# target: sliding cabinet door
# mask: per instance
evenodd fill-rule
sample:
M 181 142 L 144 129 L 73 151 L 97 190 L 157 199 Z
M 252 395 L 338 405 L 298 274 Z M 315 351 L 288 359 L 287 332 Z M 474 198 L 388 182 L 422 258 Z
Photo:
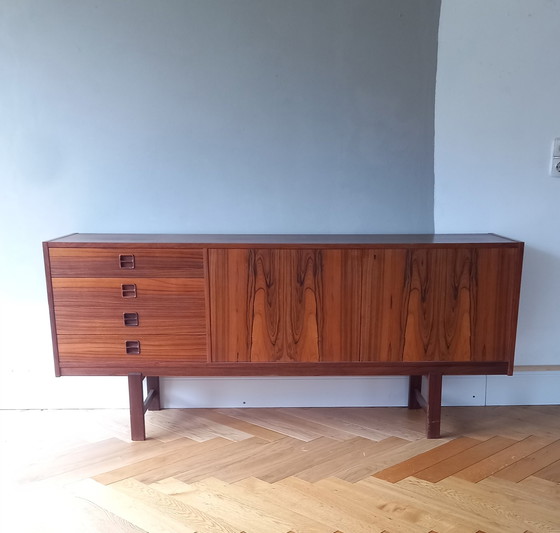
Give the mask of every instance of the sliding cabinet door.
M 212 360 L 224 362 L 306 362 L 359 360 L 361 250 L 273 249 L 261 249 L 209 249 L 210 298 L 212 343 Z

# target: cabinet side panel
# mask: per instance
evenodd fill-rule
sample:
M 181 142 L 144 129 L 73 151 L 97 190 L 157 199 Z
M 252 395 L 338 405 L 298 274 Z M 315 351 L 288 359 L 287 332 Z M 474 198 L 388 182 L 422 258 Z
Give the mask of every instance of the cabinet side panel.
M 362 288 L 361 295 L 361 325 L 360 360 L 366 362 L 382 361 L 386 362 L 401 361 L 403 352 L 406 318 L 409 298 L 410 284 L 410 278 L 408 268 L 408 251 L 403 249 L 363 250 L 363 265 L 361 281 Z
M 408 303 L 406 310 L 405 337 L 403 351 L 403 361 L 469 361 L 471 357 L 471 319 L 472 297 L 471 274 L 473 267 L 473 249 L 455 248 L 451 249 L 411 250 L 408 269 L 410 280 Z
M 521 270 L 522 248 L 500 248 L 477 249 L 476 272 L 476 304 L 474 320 L 474 332 L 472 346 L 474 361 L 506 361 L 512 364 L 515 346 Z
M 47 292 L 50 320 L 53 350 L 55 374 L 58 378 L 61 374 L 60 369 L 57 336 L 56 320 L 54 307 L 54 303 L 52 281 L 49 249 L 48 242 L 43 242 L 43 253 L 45 268 Z
M 254 281 L 249 275 L 249 249 L 208 249 L 209 273 L 209 293 L 211 322 L 212 356 L 212 362 L 245 362 L 250 360 L 252 320 L 252 312 L 254 292 L 253 287 Z

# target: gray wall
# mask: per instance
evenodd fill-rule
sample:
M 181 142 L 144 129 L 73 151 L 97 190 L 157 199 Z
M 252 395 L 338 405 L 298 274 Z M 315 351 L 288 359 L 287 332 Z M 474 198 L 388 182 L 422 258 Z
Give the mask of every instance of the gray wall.
M 236 232 L 274 233 L 431 232 L 433 227 L 434 96 L 439 0 L 50 0 L 2 0 L 0 7 L 0 226 L 3 258 L 0 262 L 1 302 L 9 320 L 15 306 L 44 305 L 44 285 L 39 242 L 70 232 Z M 9 350 L 19 350 L 13 324 L 4 323 Z M 38 357 L 48 357 L 49 343 L 40 346 Z

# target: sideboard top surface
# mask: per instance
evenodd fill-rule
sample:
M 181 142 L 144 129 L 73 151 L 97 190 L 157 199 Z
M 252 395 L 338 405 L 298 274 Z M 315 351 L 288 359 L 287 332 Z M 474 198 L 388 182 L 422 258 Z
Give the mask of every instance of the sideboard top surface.
M 184 246 L 209 247 L 285 246 L 336 247 L 407 246 L 439 245 L 480 246 L 506 245 L 519 246 L 521 242 L 491 233 L 483 234 L 293 234 L 289 235 L 285 234 L 117 234 L 76 233 L 47 241 L 48 246 L 92 246 L 99 245 L 106 246 L 127 244 L 138 245 Z

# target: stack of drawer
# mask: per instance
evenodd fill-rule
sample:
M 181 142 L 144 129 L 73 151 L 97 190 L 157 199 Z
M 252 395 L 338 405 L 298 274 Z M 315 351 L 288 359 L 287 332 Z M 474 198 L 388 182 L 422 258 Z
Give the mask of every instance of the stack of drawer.
M 108 368 L 126 367 L 130 371 L 143 368 L 146 362 L 164 365 L 169 362 L 207 362 L 206 306 L 203 249 L 148 249 L 124 247 L 50 248 L 48 258 L 52 280 L 52 292 L 60 366 L 94 366 Z

